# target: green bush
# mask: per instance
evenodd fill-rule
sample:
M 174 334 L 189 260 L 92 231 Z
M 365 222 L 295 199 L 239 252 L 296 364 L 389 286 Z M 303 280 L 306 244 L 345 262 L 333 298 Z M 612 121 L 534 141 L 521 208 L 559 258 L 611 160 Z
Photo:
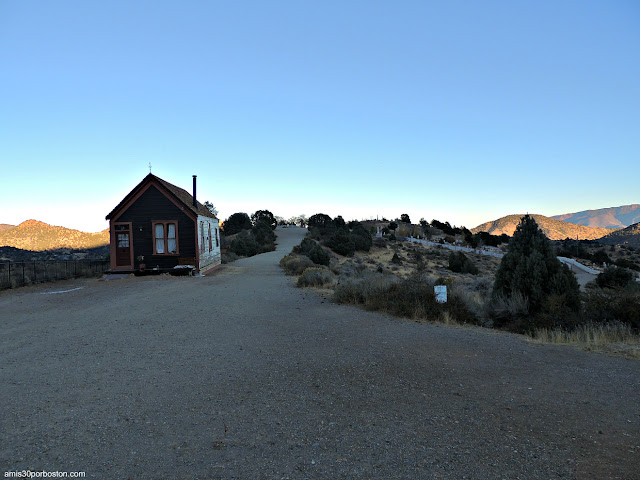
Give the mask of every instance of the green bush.
M 301 275 L 304 271 L 306 269 L 315 265 L 313 263 L 309 258 L 305 256 L 295 254 L 291 254 L 284 257 L 280 260 L 280 265 L 287 275 Z
M 478 274 L 478 269 L 474 263 L 462 252 L 452 252 L 449 256 L 449 269 L 454 272 L 459 273 L 469 273 L 474 275 Z
M 328 253 L 315 241 L 308 238 L 304 238 L 299 246 L 294 247 L 293 251 L 304 255 L 311 259 L 315 264 L 329 266 L 330 262 L 330 257 Z
M 373 240 L 370 232 L 368 232 L 360 222 L 356 222 L 351 233 L 351 238 L 354 244 L 356 250 L 368 252 L 373 244 Z
M 252 232 L 256 241 L 260 245 L 271 245 L 275 243 L 277 237 L 273 230 L 271 225 L 265 221 L 259 220 L 252 229 Z
M 352 255 L 355 251 L 356 247 L 354 242 L 349 233 L 343 229 L 339 229 L 331 236 L 327 242 L 327 246 L 333 251 L 341 255 L 346 256 Z
M 634 283 L 633 274 L 629 271 L 623 268 L 614 266 L 608 268 L 597 276 L 595 282 L 601 288 L 623 288 Z
M 634 285 L 633 288 L 615 289 L 588 288 L 584 296 L 585 300 L 585 305 L 583 317 L 585 321 L 593 323 L 606 323 L 614 321 L 618 321 L 628 324 L 636 331 L 640 331 L 640 293 L 639 288 Z
M 305 269 L 298 279 L 297 284 L 298 287 L 320 287 L 332 284 L 335 282 L 335 274 L 325 268 L 317 267 L 310 267 Z
M 257 254 L 259 250 L 259 246 L 256 240 L 252 234 L 245 230 L 242 230 L 231 243 L 230 251 L 238 255 L 247 257 L 252 256 Z

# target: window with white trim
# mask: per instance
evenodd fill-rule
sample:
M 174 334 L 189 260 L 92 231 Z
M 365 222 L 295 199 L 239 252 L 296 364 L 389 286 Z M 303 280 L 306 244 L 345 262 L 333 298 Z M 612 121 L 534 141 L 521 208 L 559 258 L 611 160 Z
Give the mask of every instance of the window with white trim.
M 177 230 L 177 222 L 153 222 L 154 252 L 155 255 L 174 255 L 178 253 Z

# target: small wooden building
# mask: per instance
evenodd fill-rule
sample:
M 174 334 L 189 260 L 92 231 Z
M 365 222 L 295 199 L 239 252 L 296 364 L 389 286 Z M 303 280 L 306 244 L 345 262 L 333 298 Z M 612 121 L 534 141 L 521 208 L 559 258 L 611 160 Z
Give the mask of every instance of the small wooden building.
M 202 272 L 215 268 L 221 264 L 219 220 L 196 199 L 196 175 L 193 176 L 193 194 L 168 182 L 150 173 L 106 216 L 110 229 L 110 266 L 112 271 L 126 271 L 157 268 L 162 269 L 172 268 L 178 265 L 193 265 L 197 271 Z

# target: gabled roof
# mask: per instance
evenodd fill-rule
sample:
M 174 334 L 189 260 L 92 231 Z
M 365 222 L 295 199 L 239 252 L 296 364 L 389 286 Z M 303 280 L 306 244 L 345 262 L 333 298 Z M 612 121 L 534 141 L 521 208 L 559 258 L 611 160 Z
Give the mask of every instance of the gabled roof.
M 212 213 L 200 202 L 196 202 L 197 206 L 193 206 L 193 196 L 185 190 L 170 183 L 150 173 L 106 216 L 107 220 L 113 218 L 117 212 L 133 198 L 139 192 L 149 183 L 154 182 L 164 194 L 175 199 L 187 209 L 199 216 L 204 216 L 216 219 L 218 218 Z

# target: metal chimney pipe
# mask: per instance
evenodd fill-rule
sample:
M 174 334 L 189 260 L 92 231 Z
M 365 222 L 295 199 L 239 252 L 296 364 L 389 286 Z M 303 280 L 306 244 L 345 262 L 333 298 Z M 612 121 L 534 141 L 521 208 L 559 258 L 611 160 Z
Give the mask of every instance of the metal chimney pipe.
M 196 181 L 197 175 L 193 175 L 193 206 L 197 208 L 196 191 Z

